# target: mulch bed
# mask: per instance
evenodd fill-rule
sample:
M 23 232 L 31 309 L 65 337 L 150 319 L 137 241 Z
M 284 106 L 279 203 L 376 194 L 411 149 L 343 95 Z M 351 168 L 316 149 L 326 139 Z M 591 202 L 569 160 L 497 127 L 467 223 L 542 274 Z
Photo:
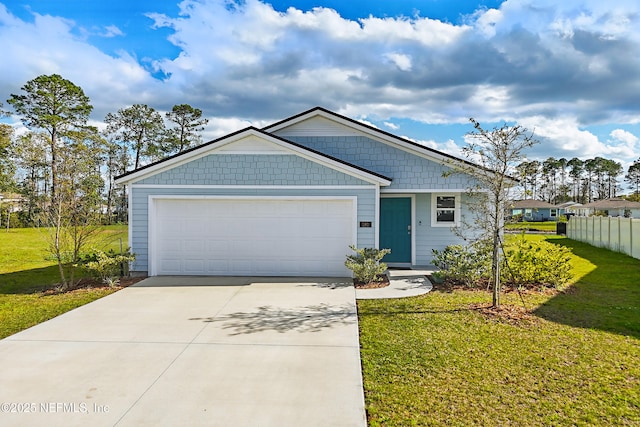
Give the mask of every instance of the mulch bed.
M 538 323 L 539 318 L 534 315 L 527 309 L 521 305 L 507 305 L 503 304 L 498 308 L 484 304 L 472 304 L 468 306 L 471 310 L 475 310 L 479 312 L 484 316 L 490 319 L 519 326 L 533 325 Z
M 92 278 L 82 278 L 75 286 L 64 291 L 58 290 L 58 285 L 54 285 L 53 287 L 42 292 L 45 295 L 52 295 L 62 293 L 71 292 L 79 290 L 96 289 L 121 289 L 132 285 L 145 279 L 146 277 L 144 276 L 140 277 L 121 277 L 119 283 L 117 286 L 110 287 L 102 282 L 100 279 Z
M 373 289 L 387 287 L 390 283 L 389 279 L 386 275 L 378 276 L 379 281 L 377 281 L 366 283 L 357 281 L 354 278 L 354 285 L 356 289 Z

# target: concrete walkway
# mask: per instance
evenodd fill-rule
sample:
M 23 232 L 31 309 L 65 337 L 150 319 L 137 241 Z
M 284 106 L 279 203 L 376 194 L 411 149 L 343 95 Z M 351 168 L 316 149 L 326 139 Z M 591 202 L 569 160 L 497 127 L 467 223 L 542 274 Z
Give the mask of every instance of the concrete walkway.
M 140 283 L 0 341 L 0 426 L 279 426 L 366 426 L 354 290 L 350 279 L 292 279 L 160 277 L 147 279 Z
M 431 291 L 433 287 L 430 281 L 426 276 L 432 274 L 435 270 L 396 270 L 392 269 L 387 271 L 390 282 L 389 286 L 383 288 L 365 289 L 356 289 L 356 299 L 380 299 L 399 298 L 417 296 L 425 294 Z

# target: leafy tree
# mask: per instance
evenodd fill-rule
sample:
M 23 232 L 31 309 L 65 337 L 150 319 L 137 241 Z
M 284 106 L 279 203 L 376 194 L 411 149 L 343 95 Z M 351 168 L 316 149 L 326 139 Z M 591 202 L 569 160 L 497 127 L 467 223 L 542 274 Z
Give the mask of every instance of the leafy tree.
M 105 138 L 103 141 L 103 158 L 106 168 L 106 201 L 107 223 L 111 224 L 113 219 L 117 221 L 126 221 L 127 202 L 126 187 L 121 185 L 119 186 L 114 183 L 115 177 L 126 172 L 130 164 L 130 161 L 126 146 L 119 145 L 114 139 Z
M 597 182 L 596 175 L 598 168 L 598 162 L 597 158 L 595 159 L 589 159 L 584 162 L 584 170 L 586 174 L 586 179 L 583 183 L 583 199 L 588 203 L 594 200 L 593 192 L 594 182 Z
M 635 196 L 640 195 L 640 159 L 635 161 L 630 165 L 625 176 L 625 181 L 629 183 L 634 192 Z
M 25 199 L 25 205 L 19 213 L 23 224 L 28 225 L 39 225 L 40 221 L 39 217 L 44 208 L 47 189 L 46 188 L 48 181 L 48 171 L 47 167 L 49 163 L 47 155 L 48 140 L 47 136 L 41 133 L 36 133 L 30 132 L 19 137 L 15 152 L 17 165 L 23 172 L 22 177 L 19 181 L 18 186 L 18 190 Z
M 177 126 L 168 131 L 167 144 L 164 151 L 168 154 L 177 152 L 179 153 L 200 142 L 201 138 L 198 132 L 204 131 L 204 126 L 208 123 L 208 119 L 202 117 L 202 111 L 187 104 L 182 104 L 178 105 L 174 105 L 171 112 L 166 112 L 166 118 Z
M 567 175 L 568 173 L 567 168 L 570 164 L 566 158 L 561 158 L 557 160 L 557 165 L 559 169 L 560 177 L 560 184 L 558 188 L 558 192 L 555 202 L 560 203 L 566 202 L 569 198 L 569 187 L 567 184 Z
M 605 198 L 609 198 L 617 196 L 618 184 L 618 176 L 622 173 L 623 169 L 621 164 L 610 159 L 603 159 L 602 165 L 604 173 L 604 180 L 603 185 L 605 188 L 606 194 Z
M 113 136 L 115 141 L 119 142 L 123 146 L 130 146 L 135 154 L 135 160 L 133 164 L 136 169 L 141 165 L 142 157 L 148 157 L 152 159 L 159 157 L 161 150 L 161 143 L 166 132 L 163 120 L 159 113 L 154 108 L 141 104 L 136 104 L 128 108 L 118 110 L 116 114 L 112 113 L 107 114 L 105 121 L 107 124 L 107 132 Z
M 12 159 L 13 148 L 13 128 L 9 125 L 0 123 L 0 192 L 8 191 L 13 189 L 15 183 L 14 178 L 16 167 L 15 169 L 15 164 Z
M 93 108 L 88 98 L 80 87 L 56 74 L 39 76 L 27 82 L 22 88 L 23 94 L 19 95 L 13 94 L 7 101 L 22 118 L 24 125 L 31 129 L 44 131 L 48 134 L 50 147 L 51 188 L 52 200 L 56 198 L 56 192 L 58 184 L 59 151 L 61 146 L 60 141 L 70 131 L 84 128 Z
M 535 160 L 531 161 L 526 161 L 519 164 L 516 169 L 523 185 L 524 189 L 524 198 L 531 198 L 535 199 L 537 195 L 537 187 L 538 179 L 540 168 L 540 163 Z
M 544 181 L 544 187 L 546 191 L 546 195 L 545 199 L 550 203 L 552 203 L 556 196 L 557 191 L 556 178 L 558 167 L 558 161 L 554 157 L 550 157 L 543 161 L 542 166 L 542 174 Z
M 475 130 L 468 133 L 467 138 L 469 142 L 462 150 L 466 158 L 474 160 L 478 165 L 464 164 L 453 164 L 453 172 L 467 174 L 474 178 L 476 183 L 470 191 L 477 202 L 470 203 L 469 207 L 475 214 L 475 225 L 484 231 L 484 236 L 491 236 L 492 252 L 491 282 L 493 289 L 493 307 L 499 308 L 501 284 L 500 277 L 500 252 L 502 247 L 501 236 L 503 232 L 505 208 L 510 196 L 510 192 L 517 182 L 512 176 L 518 163 L 524 158 L 525 151 L 537 142 L 527 129 L 518 125 L 514 126 L 505 125 L 488 130 L 483 129 L 478 121 L 472 118 L 470 120 Z
M 577 158 L 573 158 L 568 161 L 567 165 L 570 169 L 569 172 L 572 182 L 571 190 L 573 202 L 580 202 L 580 192 L 582 176 L 584 169 L 584 163 L 581 159 Z
M 13 128 L 8 125 L 0 123 L 0 193 L 3 192 L 13 191 L 15 188 L 15 173 L 16 169 L 15 164 L 12 158 L 13 146 Z M 2 203 L 2 198 L 0 196 L 0 225 L 2 222 L 2 211 L 6 211 L 6 225 L 8 230 L 10 225 L 12 208 L 11 204 Z

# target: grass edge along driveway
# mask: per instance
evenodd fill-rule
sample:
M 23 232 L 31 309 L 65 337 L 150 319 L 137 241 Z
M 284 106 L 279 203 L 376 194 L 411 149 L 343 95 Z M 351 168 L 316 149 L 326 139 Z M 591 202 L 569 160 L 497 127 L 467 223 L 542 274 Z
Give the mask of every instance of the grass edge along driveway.
M 466 290 L 436 290 L 421 297 L 393 300 L 358 300 L 362 364 L 369 426 L 456 425 L 518 425 L 537 426 L 560 425 L 640 425 L 640 260 L 556 236 L 527 236 L 571 247 L 574 253 L 572 265 L 576 277 L 574 284 L 561 293 L 528 292 L 524 296 L 529 314 L 520 319 L 499 319 L 483 314 L 478 307 L 491 305 L 489 292 Z M 517 308 L 523 306 L 517 293 L 507 293 L 503 300 L 506 307 Z
M 119 288 L 80 289 L 65 293 L 53 294 L 42 292 L 53 287 L 60 280 L 56 262 L 46 253 L 47 230 L 40 228 L 24 228 L 22 229 L 0 230 L 0 339 L 40 323 L 114 292 Z M 112 248 L 119 251 L 120 238 L 126 247 L 127 236 L 127 226 L 105 226 L 90 246 L 105 250 Z

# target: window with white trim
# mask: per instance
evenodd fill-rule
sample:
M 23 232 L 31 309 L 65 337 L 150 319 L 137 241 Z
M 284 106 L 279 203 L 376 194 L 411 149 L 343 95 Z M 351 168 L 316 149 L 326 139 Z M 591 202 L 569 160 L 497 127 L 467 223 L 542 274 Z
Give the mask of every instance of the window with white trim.
M 460 198 L 459 194 L 432 194 L 432 206 L 431 225 L 435 227 L 450 227 L 458 225 L 460 212 Z
M 557 217 L 557 209 L 552 208 L 551 210 L 550 208 L 550 217 Z

